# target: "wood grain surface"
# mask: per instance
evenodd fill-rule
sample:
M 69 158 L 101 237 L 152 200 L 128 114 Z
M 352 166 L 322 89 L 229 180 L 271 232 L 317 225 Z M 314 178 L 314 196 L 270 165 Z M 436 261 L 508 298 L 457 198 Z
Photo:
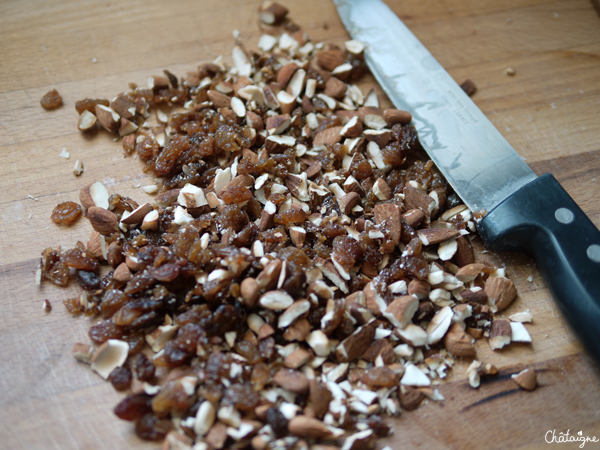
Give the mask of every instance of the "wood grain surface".
M 258 1 L 211 0 L 149 1 L 73 0 L 3 0 L 0 5 L 0 217 L 0 448 L 12 449 L 156 449 L 157 445 L 139 441 L 129 423 L 118 420 L 111 411 L 122 395 L 70 355 L 74 341 L 87 341 L 88 318 L 71 318 L 60 301 L 78 293 L 75 287 L 60 289 L 49 284 L 33 285 L 40 252 L 47 246 L 71 247 L 79 240 L 86 241 L 92 228 L 84 218 L 71 228 L 61 228 L 50 222 L 50 212 L 60 201 L 77 200 L 82 185 L 102 180 L 109 189 L 142 201 L 148 196 L 137 187 L 152 182 L 137 159 L 122 157 L 120 142 L 114 142 L 105 132 L 89 137 L 77 132 L 74 102 L 86 97 L 110 98 L 127 89 L 128 81 L 145 85 L 148 76 L 167 69 L 179 75 L 221 54 L 230 55 L 235 28 L 250 46 L 255 46 L 259 36 L 256 13 Z M 389 0 L 389 4 L 459 83 L 469 77 L 479 87 L 473 99 L 537 174 L 552 172 L 596 225 L 600 225 L 600 18 L 589 0 Z M 577 448 L 577 444 L 547 444 L 543 438 L 548 430 L 600 437 L 600 374 L 562 320 L 533 261 L 522 254 L 483 255 L 505 266 L 520 295 L 505 315 L 528 308 L 533 314 L 532 345 L 511 345 L 506 351 L 492 352 L 484 341 L 478 344 L 478 357 L 499 367 L 502 374 L 473 391 L 465 381 L 465 363 L 457 364 L 448 382 L 439 388 L 446 399 L 442 404 L 428 403 L 394 421 L 395 435 L 381 442 L 395 449 L 506 449 Z M 330 1 L 281 1 L 290 8 L 292 18 L 316 41 L 342 42 L 348 38 Z M 539 373 L 539 389 L 530 393 L 518 390 L 509 376 L 527 365 Z M 49 112 L 39 106 L 41 96 L 56 87 L 65 100 L 62 108 Z M 76 159 L 82 160 L 86 171 L 78 179 L 70 173 Z M 42 310 L 42 299 L 49 299 L 55 308 L 48 314 Z M 64 147 L 72 155 L 68 161 L 57 156 Z M 517 72 L 512 78 L 504 73 L 509 66 Z M 584 448 L 600 448 L 600 444 L 588 444 Z

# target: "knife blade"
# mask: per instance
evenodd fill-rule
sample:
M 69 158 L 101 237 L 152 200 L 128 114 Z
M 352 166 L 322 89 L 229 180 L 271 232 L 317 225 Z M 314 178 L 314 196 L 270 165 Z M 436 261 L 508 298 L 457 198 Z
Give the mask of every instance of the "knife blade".
M 472 211 L 485 211 L 485 216 L 478 224 L 479 231 L 487 246 L 494 250 L 521 250 L 530 253 L 536 260 L 560 308 L 590 353 L 600 363 L 600 232 L 550 173 L 537 177 L 507 141 L 422 44 L 392 11 L 381 0 L 334 0 L 341 19 L 352 38 L 365 44 L 365 61 L 378 82 L 396 107 L 410 112 L 422 145 L 456 192 Z

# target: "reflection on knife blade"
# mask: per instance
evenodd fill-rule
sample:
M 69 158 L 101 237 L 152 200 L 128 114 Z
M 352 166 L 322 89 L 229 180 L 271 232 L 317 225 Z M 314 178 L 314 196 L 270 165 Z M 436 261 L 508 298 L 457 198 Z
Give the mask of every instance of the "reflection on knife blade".
M 472 210 L 490 210 L 511 194 L 537 177 L 510 145 L 421 43 L 383 2 L 376 0 L 335 0 L 339 14 L 352 37 L 365 43 L 365 57 L 375 77 L 391 100 L 397 107 L 411 111 L 422 144 L 455 190 Z

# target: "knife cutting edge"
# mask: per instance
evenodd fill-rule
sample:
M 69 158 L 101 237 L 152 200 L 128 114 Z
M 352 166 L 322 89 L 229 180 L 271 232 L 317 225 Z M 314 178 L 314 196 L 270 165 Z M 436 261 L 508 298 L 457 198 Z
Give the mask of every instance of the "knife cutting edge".
M 411 113 L 421 144 L 460 197 L 471 210 L 485 212 L 485 216 L 478 224 L 478 230 L 486 245 L 493 250 L 522 250 L 533 256 L 562 312 L 590 354 L 600 363 L 600 232 L 550 173 L 537 177 L 501 134 L 406 26 L 381 0 L 334 0 L 343 23 L 351 36 L 365 45 L 365 59 L 373 74 L 394 105 Z

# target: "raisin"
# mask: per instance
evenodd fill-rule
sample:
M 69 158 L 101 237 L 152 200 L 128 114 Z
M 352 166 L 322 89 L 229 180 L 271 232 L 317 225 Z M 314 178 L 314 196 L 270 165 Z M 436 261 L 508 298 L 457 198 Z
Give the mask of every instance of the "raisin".
M 46 273 L 42 272 L 42 276 L 48 279 L 54 283 L 60 286 L 64 287 L 68 285 L 69 279 L 69 267 L 65 264 L 58 260 Z
M 40 103 L 43 108 L 48 110 L 53 109 L 60 107 L 63 103 L 62 98 L 56 89 L 53 89 L 45 94 L 40 101 Z
M 154 414 L 149 413 L 143 416 L 142 418 L 137 420 L 135 427 L 136 434 L 142 439 L 150 441 L 157 441 L 162 440 L 171 429 L 172 425 L 170 419 L 160 419 Z
M 207 380 L 213 382 L 219 381 L 223 378 L 227 377 L 229 373 L 229 365 L 231 361 L 229 356 L 219 352 L 214 352 L 209 355 L 206 365 L 205 371 Z
M 234 232 L 239 232 L 248 222 L 248 217 L 246 213 L 237 205 L 233 204 L 225 207 L 221 212 L 217 219 L 218 224 L 224 229 L 232 228 Z
M 258 347 L 250 342 L 244 340 L 237 343 L 235 347 L 236 352 L 245 358 L 246 358 L 248 364 L 254 365 L 262 360 Z
M 106 320 L 96 325 L 92 326 L 89 331 L 88 334 L 90 338 L 95 344 L 99 345 L 105 342 L 110 339 L 120 339 L 125 333 L 124 328 L 115 324 L 110 320 Z
M 101 303 L 101 312 L 104 317 L 111 317 L 127 303 L 130 299 L 130 297 L 122 291 L 117 289 L 111 289 L 104 292 Z
M 75 316 L 79 316 L 85 312 L 85 308 L 81 303 L 79 297 L 75 298 L 73 298 L 62 301 L 65 307 L 69 313 Z
M 99 264 L 97 260 L 93 257 L 89 256 L 85 250 L 81 248 L 76 248 L 74 249 L 70 249 L 64 252 L 61 256 L 61 262 L 67 266 L 72 267 L 76 269 L 88 271 L 95 271 L 99 268 Z
M 122 391 L 127 389 L 130 387 L 132 380 L 132 375 L 131 370 L 125 367 L 117 367 L 111 372 L 109 376 L 109 380 L 113 386 L 117 391 Z
M 231 239 L 231 244 L 237 247 L 248 247 L 257 239 L 258 235 L 258 227 L 254 223 L 250 223 L 250 224 L 246 226 L 237 234 Z
M 199 323 L 204 320 L 209 318 L 212 314 L 208 307 L 205 303 L 204 305 L 194 305 L 187 311 L 176 316 L 175 321 L 176 325 L 182 326 L 188 323 Z
M 101 282 L 101 278 L 95 273 L 91 271 L 77 270 L 76 275 L 76 280 L 81 287 L 87 290 L 91 290 L 100 288 Z
M 274 222 L 279 225 L 290 225 L 304 222 L 306 219 L 306 213 L 302 209 L 290 208 L 282 213 L 274 215 Z
M 225 401 L 233 405 L 237 409 L 241 411 L 251 411 L 260 403 L 260 396 L 257 392 L 253 390 L 251 385 L 237 383 L 230 386 L 225 392 Z
M 282 438 L 286 436 L 288 431 L 288 422 L 287 418 L 283 415 L 279 409 L 271 407 L 267 411 L 266 416 L 266 420 L 267 424 L 271 426 L 273 432 L 277 438 Z
M 227 304 L 225 305 L 220 305 L 214 313 L 210 325 L 207 329 L 207 334 L 210 336 L 223 336 L 225 332 L 232 331 L 242 323 L 245 323 L 245 318 L 238 315 L 238 312 L 234 306 Z
M 198 392 L 201 397 L 206 400 L 212 403 L 216 403 L 220 401 L 223 395 L 219 386 L 215 385 L 206 385 L 200 387 Z
M 155 139 L 151 137 L 147 137 L 140 142 L 136 146 L 136 151 L 139 156 L 143 161 L 147 161 L 157 155 L 159 151 L 159 147 L 158 143 Z
M 409 244 L 412 239 L 418 239 L 418 236 L 415 230 L 403 219 L 401 219 L 401 241 L 404 245 Z
M 347 233 L 346 229 L 341 225 L 336 223 L 332 223 L 330 222 L 326 224 L 326 225 L 322 230 L 323 235 L 330 239 L 334 239 L 336 237 L 341 236 L 345 236 Z
M 273 356 L 275 352 L 275 340 L 271 337 L 265 338 L 267 339 L 262 339 L 259 343 L 259 350 L 262 357 L 267 360 L 270 360 Z
M 334 248 L 332 256 L 335 260 L 338 263 L 347 271 L 349 271 L 363 255 L 363 252 L 359 242 L 353 238 L 347 236 L 342 238 L 337 238 L 334 242 Z
M 366 160 L 362 160 L 356 164 L 356 165 L 352 170 L 352 175 L 358 180 L 362 180 L 367 178 L 371 176 L 372 172 L 372 168 L 370 164 Z
M 189 138 L 181 135 L 174 135 L 162 151 L 156 160 L 154 171 L 158 176 L 168 175 L 173 168 L 177 159 L 185 150 L 189 149 L 190 145 Z
M 370 320 L 361 291 L 368 286 L 388 305 L 395 299 L 390 285 L 427 280 L 432 260 L 424 252 L 415 230 L 402 219 L 400 247 L 387 236 L 393 224 L 375 225 L 387 234 L 384 240 L 370 238 L 376 205 L 392 201 L 402 214 L 409 207 L 401 202 L 406 187 L 416 183 L 426 192 L 436 191 L 441 202 L 438 215 L 461 202 L 422 150 L 414 126 L 394 124 L 380 144 L 381 156 L 390 170 L 377 168 L 363 135 L 356 138 L 353 148 L 339 142 L 313 149 L 317 134 L 341 126 L 357 112 L 331 111 L 323 96 L 305 97 L 293 107 L 285 134 L 296 141 L 294 146 L 265 151 L 265 142 L 274 112 L 264 102 L 250 101 L 246 119 L 209 101 L 208 91 L 240 84 L 225 95 L 234 97 L 248 80 L 236 76 L 214 64 L 205 64 L 180 80 L 168 71 L 148 89 L 134 87 L 118 96 L 135 106 L 135 125 L 143 127 L 122 142 L 126 155 L 135 150 L 163 193 L 157 198 L 159 222 L 157 229 L 148 229 L 138 222 L 106 237 L 106 259 L 79 243 L 69 251 L 45 249 L 40 262 L 41 276 L 65 287 L 73 276 L 85 295 L 64 301 L 70 313 L 100 316 L 101 320 L 88 330 L 94 346 L 115 338 L 124 341 L 129 347 L 128 366 L 115 368 L 108 378 L 116 390 L 139 389 L 131 381 L 161 386 L 155 395 L 128 395 L 114 408 L 117 417 L 135 422 L 135 432 L 143 439 L 160 440 L 175 427 L 182 440 L 215 441 L 214 436 L 195 436 L 190 428 L 202 402 L 210 401 L 217 410 L 230 407 L 254 426 L 257 417 L 272 430 L 269 447 L 307 447 L 296 437 L 289 439 L 288 416 L 280 404 L 264 405 L 263 391 L 275 389 L 273 376 L 292 361 L 285 356 L 299 345 L 313 355 L 305 341 L 313 330 L 321 330 L 332 343 L 343 342 Z M 350 412 L 342 417 L 325 418 L 331 395 L 320 380 L 336 361 L 334 354 L 313 373 L 318 382 L 309 395 L 298 395 L 294 403 L 308 414 L 349 432 L 367 428 L 373 431 L 361 446 L 372 448 L 376 437 L 389 434 L 390 429 L 380 416 Z M 373 391 L 398 387 L 399 377 L 389 365 L 377 367 L 351 369 L 347 381 Z M 275 55 L 248 53 L 251 63 L 262 79 L 265 95 L 280 92 L 282 59 Z M 188 184 L 204 189 L 210 205 L 189 209 L 190 224 L 175 224 L 179 190 Z M 281 301 L 295 300 L 290 309 L 274 310 L 247 304 L 243 281 L 258 284 L 257 298 L 272 290 L 282 291 Z M 363 58 L 332 45 L 326 46 L 352 68 L 339 76 L 342 83 L 349 83 L 367 69 Z M 465 319 L 468 327 L 488 329 L 492 319 L 489 308 L 471 293 L 472 317 Z M 148 107 L 182 105 L 187 102 L 185 110 L 153 126 L 142 126 Z M 60 225 L 74 224 L 82 214 L 82 206 L 67 201 L 55 207 L 51 219 Z M 259 181 L 263 186 L 230 184 L 215 195 L 215 176 L 224 169 Z M 355 189 L 357 180 L 362 207 L 345 213 L 330 187 Z M 140 206 L 135 201 L 113 192 L 106 207 L 120 219 Z M 218 447 L 240 449 L 267 445 L 248 434 L 239 440 L 228 432 Z M 420 302 L 413 323 L 428 322 L 438 309 L 427 297 Z M 322 92 L 330 76 L 305 63 L 305 75 Z M 87 98 L 76 103 L 77 113 L 95 112 L 99 104 L 109 106 L 109 100 Z M 306 302 L 309 298 L 310 308 L 285 328 L 278 327 L 281 318 Z M 307 171 L 306 199 L 289 184 L 288 174 L 303 175 Z M 145 340 L 163 330 L 161 351 L 150 358 Z M 373 186 L 380 177 L 392 192 L 391 200 L 378 199 Z M 264 268 L 275 257 L 283 263 L 280 271 L 270 280 Z M 385 337 L 362 357 L 374 362 L 376 350 L 390 345 Z M 320 267 L 318 257 L 334 264 L 348 289 L 336 281 L 334 268 Z M 277 210 L 265 228 L 262 219 L 267 201 Z M 492 268 L 475 279 L 470 288 L 483 288 Z M 466 221 L 459 215 L 449 220 L 458 231 L 466 229 Z M 299 27 L 288 21 L 281 26 L 294 37 Z M 452 262 L 440 262 L 445 272 L 455 271 Z M 302 227 L 303 239 L 297 240 L 293 225 Z M 164 443 L 177 446 L 177 434 Z M 425 352 L 425 358 L 439 351 L 438 346 Z M 100 259 L 110 266 L 101 271 Z M 268 325 L 258 330 L 261 319 Z M 124 260 L 132 273 L 123 270 Z M 291 189 L 281 193 L 283 183 Z
M 219 196 L 224 202 L 228 204 L 245 202 L 252 198 L 252 193 L 247 187 L 243 186 L 238 186 L 234 185 L 222 190 L 219 194 Z
M 191 356 L 195 354 L 198 344 L 204 336 L 204 331 L 200 325 L 192 323 L 188 323 L 178 330 L 176 338 L 165 345 L 162 359 L 163 363 L 172 368 L 184 364 Z
M 55 223 L 61 225 L 71 225 L 75 222 L 81 217 L 82 213 L 82 209 L 80 205 L 76 203 L 71 201 L 67 201 L 57 205 L 52 212 L 51 216 L 51 220 Z
M 140 353 L 137 357 L 134 363 L 134 372 L 138 380 L 143 381 L 149 381 L 153 379 L 155 372 L 155 366 L 144 354 Z
M 271 377 L 270 372 L 265 363 L 259 363 L 254 365 L 252 370 L 251 377 L 251 384 L 255 391 L 259 392 L 263 390 L 265 385 L 271 381 Z
M 152 412 L 151 402 L 153 398 L 144 393 L 145 394 L 133 394 L 126 397 L 116 405 L 113 411 L 121 420 L 132 421 L 139 419 L 145 415 Z
M 138 293 L 144 291 L 149 288 L 155 284 L 155 279 L 150 275 L 149 271 L 143 271 L 143 272 L 136 274 L 127 284 L 125 288 L 125 293 L 130 295 Z
M 381 150 L 381 152 L 384 162 L 394 167 L 398 167 L 402 165 L 406 158 L 403 158 L 400 144 L 397 142 L 391 142 L 384 146 Z
M 117 325 L 123 326 L 125 327 L 133 324 L 135 320 L 139 318 L 144 315 L 144 311 L 140 308 L 138 302 L 129 302 L 116 312 L 112 317 L 112 321 Z
M 109 101 L 105 99 L 91 99 L 87 98 L 76 102 L 75 107 L 78 113 L 78 114 L 82 114 L 86 110 L 95 115 L 95 105 L 102 105 L 108 107 L 109 105 Z
M 128 343 L 129 347 L 129 355 L 131 356 L 140 353 L 143 349 L 145 345 L 145 339 L 143 333 L 136 333 L 134 332 L 122 337 L 122 340 Z
M 170 264 L 165 264 L 160 267 L 156 269 L 149 269 L 150 275 L 153 278 L 158 281 L 164 282 L 168 282 L 172 281 L 176 279 L 180 272 L 181 266 L 176 264 L 168 263 Z
M 160 417 L 164 417 L 169 414 L 179 416 L 189 410 L 193 404 L 194 399 L 188 395 L 181 383 L 176 381 L 171 381 L 166 384 L 152 400 L 152 410 Z

